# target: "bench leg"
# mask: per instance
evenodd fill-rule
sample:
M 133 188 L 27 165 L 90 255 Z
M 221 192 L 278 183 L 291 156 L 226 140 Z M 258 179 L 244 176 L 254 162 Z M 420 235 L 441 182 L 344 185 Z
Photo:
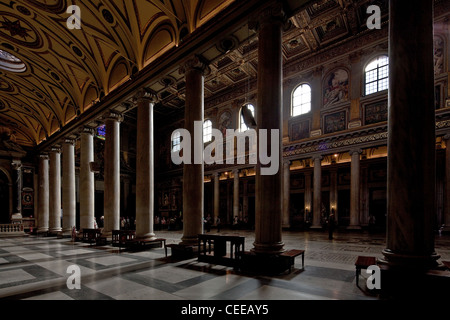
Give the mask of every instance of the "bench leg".
M 302 267 L 304 270 L 304 252 L 302 255 Z
M 356 285 L 359 289 L 359 276 L 361 272 L 361 269 L 360 268 L 356 268 Z

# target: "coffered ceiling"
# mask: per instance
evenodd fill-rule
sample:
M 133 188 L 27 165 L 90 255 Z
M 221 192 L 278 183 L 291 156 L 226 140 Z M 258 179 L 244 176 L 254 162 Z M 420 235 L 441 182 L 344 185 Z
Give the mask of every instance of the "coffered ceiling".
M 137 79 L 158 95 L 160 101 L 155 107 L 156 118 L 179 113 L 184 107 L 184 77 L 179 72 L 179 65 L 172 64 L 157 75 L 148 71 L 149 67 L 155 70 L 166 62 L 165 57 L 176 52 L 214 28 L 214 22 L 228 12 L 234 13 L 232 8 L 252 3 L 256 5 L 258 1 L 214 0 L 81 0 L 77 1 L 61 0 L 0 0 L 0 54 L 0 62 L 4 67 L 0 72 L 0 126 L 10 127 L 15 133 L 18 143 L 25 146 L 35 146 L 55 135 L 101 106 L 105 99 L 128 87 Z M 372 4 L 380 5 L 384 24 L 388 19 L 388 0 L 284 0 L 285 5 L 291 9 L 290 22 L 286 26 L 283 38 L 283 51 L 285 66 L 296 64 L 328 48 L 375 31 L 366 29 L 367 7 Z M 257 34 L 248 28 L 249 16 L 227 32 L 217 31 L 218 37 L 210 36 L 209 45 L 200 47 L 196 53 L 202 55 L 210 64 L 211 72 L 205 77 L 205 99 L 212 99 L 232 90 L 255 82 L 258 62 L 257 52 L 258 42 Z M 81 8 L 81 30 L 67 28 L 67 21 L 70 16 L 65 10 L 74 3 Z M 128 108 L 125 104 L 119 111 L 126 112 Z M 11 63 L 15 63 L 16 70 L 11 70 Z M 6 68 L 8 58 L 10 68 Z M 446 1 L 436 0 L 438 4 Z

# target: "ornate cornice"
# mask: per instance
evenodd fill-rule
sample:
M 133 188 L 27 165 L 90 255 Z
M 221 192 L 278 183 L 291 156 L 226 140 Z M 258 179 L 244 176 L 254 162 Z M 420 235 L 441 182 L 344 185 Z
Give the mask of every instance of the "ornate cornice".
M 376 127 L 364 128 L 358 131 L 344 132 L 340 135 L 329 136 L 325 137 L 318 137 L 315 139 L 309 139 L 303 142 L 286 145 L 283 148 L 283 157 L 294 158 L 299 158 L 302 156 L 307 156 L 311 157 L 318 154 L 332 153 L 345 149 L 350 152 L 357 151 L 370 146 L 387 144 L 388 135 L 387 128 L 387 123 Z M 436 121 L 436 130 L 449 129 L 450 127 L 450 120 Z

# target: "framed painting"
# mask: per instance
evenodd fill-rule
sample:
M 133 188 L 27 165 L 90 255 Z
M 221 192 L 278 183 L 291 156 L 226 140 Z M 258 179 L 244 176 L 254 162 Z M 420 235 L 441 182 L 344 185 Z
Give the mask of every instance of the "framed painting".
M 310 137 L 310 120 L 305 120 L 301 121 L 295 121 L 290 123 L 289 126 L 289 135 L 290 141 L 295 141 L 305 139 Z
M 332 133 L 344 130 L 346 129 L 347 117 L 347 112 L 345 111 L 341 111 L 330 114 L 324 116 L 323 125 L 323 129 L 325 134 Z

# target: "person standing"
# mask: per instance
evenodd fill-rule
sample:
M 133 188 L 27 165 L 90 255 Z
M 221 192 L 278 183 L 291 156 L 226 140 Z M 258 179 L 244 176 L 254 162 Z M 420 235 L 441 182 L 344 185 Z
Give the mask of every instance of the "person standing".
M 335 227 L 336 221 L 335 222 L 334 208 L 332 212 L 329 216 L 328 222 L 329 240 L 332 240 L 333 238 L 333 232 Z

